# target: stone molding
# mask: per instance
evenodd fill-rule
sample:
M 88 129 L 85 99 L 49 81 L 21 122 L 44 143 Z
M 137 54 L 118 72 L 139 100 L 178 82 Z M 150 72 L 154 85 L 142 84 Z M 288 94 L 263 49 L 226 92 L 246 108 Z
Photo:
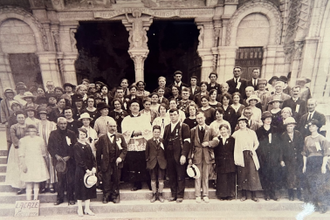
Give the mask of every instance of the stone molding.
M 282 20 L 281 14 L 277 7 L 270 3 L 265 1 L 259 2 L 248 2 L 243 5 L 236 11 L 230 19 L 228 24 L 226 38 L 226 46 L 235 46 L 236 42 L 235 40 L 237 36 L 237 29 L 239 24 L 243 18 L 250 14 L 255 13 L 260 13 L 267 17 L 270 23 L 270 35 L 268 45 L 279 45 L 281 42 Z
M 33 31 L 35 35 L 35 38 L 37 43 L 37 47 L 38 51 L 49 51 L 49 44 L 46 32 L 42 24 L 30 13 L 23 9 L 18 7 L 6 6 L 4 7 L 0 7 L 0 24 L 4 21 L 8 19 L 16 19 L 20 20 L 30 26 L 30 27 Z

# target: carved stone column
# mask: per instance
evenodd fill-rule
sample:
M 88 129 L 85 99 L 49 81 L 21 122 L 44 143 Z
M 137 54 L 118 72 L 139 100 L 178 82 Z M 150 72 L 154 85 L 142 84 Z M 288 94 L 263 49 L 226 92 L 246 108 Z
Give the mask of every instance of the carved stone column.
M 6 88 L 15 88 L 15 82 L 14 82 L 10 67 L 8 53 L 3 53 L 0 47 L 0 88 L 2 88 L 0 91 L 1 98 L 2 97 L 4 97 L 3 93 Z
M 201 81 L 207 81 L 208 79 L 209 74 L 215 70 L 214 61 L 214 56 L 212 50 L 214 46 L 214 29 L 212 20 L 205 21 L 201 21 L 197 19 L 195 19 L 195 21 L 197 25 L 197 27 L 200 31 L 199 38 L 198 36 L 199 43 L 197 51 L 202 60 L 201 75 Z
M 122 22 L 126 28 L 127 31 L 129 31 L 129 37 L 128 42 L 129 40 L 130 46 L 128 52 L 130 56 L 134 62 L 135 70 L 135 81 L 144 81 L 144 62 L 147 57 L 149 50 L 147 44 L 148 39 L 147 36 L 147 32 L 153 20 L 153 16 L 142 16 L 142 12 L 137 9 L 132 12 L 132 15 L 125 14 L 125 18 Z
M 62 79 L 62 83 L 69 82 L 73 84 L 77 84 L 77 80 L 75 67 L 74 65 L 76 60 L 78 56 L 78 51 L 76 47 L 76 43 L 75 34 L 77 30 L 78 24 L 79 26 L 78 22 L 74 22 L 70 23 L 66 23 L 64 25 L 63 22 L 60 26 L 59 33 L 59 41 L 57 47 L 61 50 L 58 54 L 58 63 L 59 61 L 58 67 L 60 70 Z

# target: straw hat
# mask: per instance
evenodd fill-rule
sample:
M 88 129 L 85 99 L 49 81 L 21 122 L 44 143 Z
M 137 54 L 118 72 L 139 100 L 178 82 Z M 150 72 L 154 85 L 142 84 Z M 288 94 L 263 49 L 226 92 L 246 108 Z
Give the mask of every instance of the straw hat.
M 195 164 L 191 164 L 193 165 L 189 165 L 188 164 L 187 169 L 186 171 L 189 177 L 197 179 L 200 178 L 200 172 L 198 168 Z
M 260 98 L 256 95 L 254 94 L 252 95 L 248 98 L 247 98 L 246 102 L 248 103 L 252 100 L 256 100 L 258 104 L 260 102 Z
M 86 188 L 90 188 L 94 186 L 97 182 L 97 178 L 94 174 L 90 175 L 86 173 L 84 176 L 84 183 L 86 187 Z

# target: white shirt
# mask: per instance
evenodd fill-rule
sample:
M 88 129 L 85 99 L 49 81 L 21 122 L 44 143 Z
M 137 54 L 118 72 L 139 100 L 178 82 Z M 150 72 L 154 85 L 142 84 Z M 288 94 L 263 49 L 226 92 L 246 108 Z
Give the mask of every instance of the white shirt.
M 171 121 L 171 131 L 172 133 L 174 129 L 179 122 L 179 119 L 174 125 Z

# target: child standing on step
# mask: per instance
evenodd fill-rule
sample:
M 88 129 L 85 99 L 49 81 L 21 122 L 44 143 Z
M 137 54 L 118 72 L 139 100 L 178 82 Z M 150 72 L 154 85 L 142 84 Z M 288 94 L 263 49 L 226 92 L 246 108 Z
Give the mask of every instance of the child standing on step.
M 162 138 L 160 138 L 161 131 L 161 127 L 158 125 L 154 125 L 153 128 L 153 138 L 147 141 L 146 148 L 146 152 L 147 170 L 149 170 L 151 179 L 152 197 L 150 200 L 151 203 L 155 202 L 158 198 L 159 201 L 163 203 L 164 201 L 163 194 L 165 171 L 167 164 L 167 162 L 165 158 L 165 152 Z M 157 188 L 157 178 L 158 180 L 158 191 Z

